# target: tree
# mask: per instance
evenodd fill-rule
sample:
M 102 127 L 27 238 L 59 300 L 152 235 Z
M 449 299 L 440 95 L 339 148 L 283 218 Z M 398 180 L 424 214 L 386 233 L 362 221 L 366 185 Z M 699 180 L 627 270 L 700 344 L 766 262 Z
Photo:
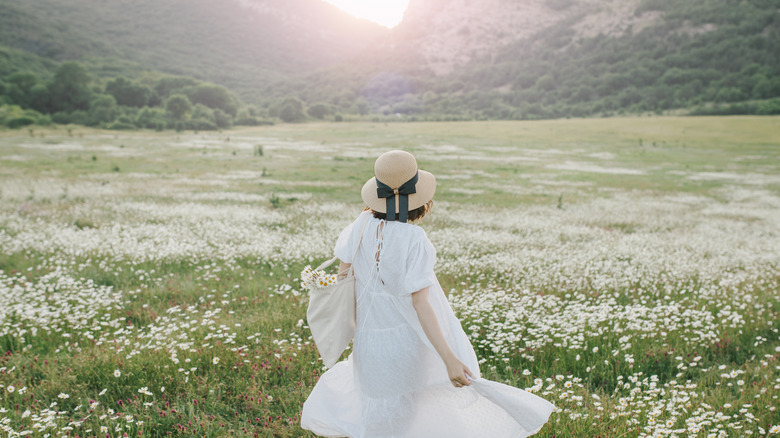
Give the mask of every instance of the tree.
M 165 105 L 166 113 L 168 116 L 176 121 L 180 121 L 182 122 L 186 120 L 189 114 L 192 109 L 192 105 L 187 96 L 181 94 L 177 94 L 167 98 Z
M 323 119 L 324 117 L 332 112 L 329 106 L 325 104 L 321 103 L 317 103 L 310 107 L 307 111 L 309 115 L 318 119 Z
M 30 72 L 17 72 L 8 77 L 7 80 L 6 93 L 12 102 L 22 107 L 30 107 L 31 95 L 31 90 L 38 84 L 38 79 L 36 75 Z
M 196 130 L 213 130 L 217 129 L 215 114 L 214 113 L 215 111 L 202 104 L 195 104 L 191 112 L 190 118 L 187 124 L 188 128 Z
M 230 128 L 233 124 L 233 119 L 230 114 L 227 113 L 218 108 L 214 110 L 214 114 L 216 125 L 220 128 L 225 129 Z
M 47 86 L 41 83 L 38 83 L 30 89 L 28 102 L 30 107 L 42 113 L 50 113 L 52 108 L 51 97 Z
M 88 110 L 92 93 L 89 86 L 91 79 L 85 68 L 78 63 L 74 62 L 64 62 L 57 69 L 53 80 L 48 87 L 51 98 L 52 108 L 55 111 L 65 111 L 70 112 L 76 110 Z
M 304 103 L 299 99 L 291 97 L 285 99 L 279 106 L 278 114 L 283 121 L 289 123 L 301 121 L 305 119 L 304 110 Z
M 147 105 L 152 94 L 152 90 L 145 86 L 134 83 L 122 77 L 120 77 L 106 83 L 105 92 L 111 95 L 115 98 L 118 105 L 141 108 Z
M 139 127 L 143 128 L 160 130 L 164 129 L 166 124 L 163 111 L 158 108 L 154 108 L 144 107 L 139 113 L 136 119 L 135 124 Z
M 189 77 L 172 76 L 159 79 L 155 86 L 155 90 L 160 99 L 163 100 L 167 99 L 170 95 L 183 92 L 184 89 L 198 85 L 201 82 Z
M 110 95 L 103 94 L 95 97 L 90 104 L 89 113 L 90 124 L 94 125 L 98 125 L 102 123 L 107 123 L 115 120 L 118 115 L 117 107 L 117 103 L 114 97 Z
M 364 116 L 368 113 L 370 108 L 369 107 L 368 103 L 364 98 L 360 97 L 360 98 L 356 99 L 354 105 L 355 110 L 362 116 Z
M 229 90 L 222 86 L 210 84 L 202 84 L 188 90 L 187 94 L 193 104 L 202 104 L 214 109 L 220 109 L 234 117 L 237 114 L 238 106 L 235 98 Z

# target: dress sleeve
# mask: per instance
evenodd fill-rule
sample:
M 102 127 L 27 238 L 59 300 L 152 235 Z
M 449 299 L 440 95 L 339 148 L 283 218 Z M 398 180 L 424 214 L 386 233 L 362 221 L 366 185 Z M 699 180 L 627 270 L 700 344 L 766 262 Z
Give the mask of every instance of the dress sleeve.
M 334 250 L 334 255 L 345 263 L 353 263 L 352 259 L 357 241 L 359 237 L 357 234 L 359 233 L 359 225 L 364 218 L 365 212 L 360 214 L 357 219 L 343 229 L 338 238 Z
M 410 245 L 408 258 L 404 292 L 407 294 L 411 294 L 432 285 L 436 282 L 436 277 L 434 271 L 434 266 L 436 259 L 436 251 L 426 234 L 423 231 L 416 240 Z

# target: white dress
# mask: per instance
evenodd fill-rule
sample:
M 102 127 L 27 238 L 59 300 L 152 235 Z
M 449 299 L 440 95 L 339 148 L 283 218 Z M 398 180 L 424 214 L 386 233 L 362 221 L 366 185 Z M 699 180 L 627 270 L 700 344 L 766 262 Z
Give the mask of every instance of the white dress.
M 510 438 L 523 438 L 531 435 L 545 424 L 554 406 L 542 398 L 522 390 L 480 378 L 476 354 L 450 306 L 434 273 L 436 252 L 423 229 L 412 224 L 379 220 L 366 211 L 340 233 L 334 253 L 344 263 L 353 263 L 356 279 L 356 328 L 352 354 L 322 375 L 303 407 L 301 426 L 320 436 L 362 438 L 387 437 L 420 438 Z M 456 388 L 450 383 L 445 366 L 423 331 L 412 303 L 411 293 L 430 286 L 429 298 L 447 342 L 457 356 L 476 376 L 470 387 Z M 368 215 L 368 219 L 357 256 L 352 260 L 362 221 Z

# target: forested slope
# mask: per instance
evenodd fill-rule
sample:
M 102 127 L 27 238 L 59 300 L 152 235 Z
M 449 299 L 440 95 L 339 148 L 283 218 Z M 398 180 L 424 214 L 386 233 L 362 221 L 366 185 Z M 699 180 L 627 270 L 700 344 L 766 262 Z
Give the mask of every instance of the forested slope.
M 0 91 L 7 102 L 53 114 L 59 110 L 41 96 L 62 60 L 78 60 L 91 76 L 94 95 L 109 93 L 106 83 L 124 76 L 132 86 L 146 87 L 150 106 L 162 107 L 173 94 L 183 94 L 193 103 L 195 89 L 207 81 L 222 85 L 237 95 L 228 99 L 256 106 L 243 114 L 246 121 L 279 118 L 288 121 L 354 115 L 430 120 L 555 118 L 653 112 L 721 114 L 778 114 L 780 105 L 780 0 L 529 0 L 519 3 L 514 0 L 413 0 L 404 22 L 391 32 L 353 18 L 320 0 L 131 0 L 0 0 Z M 159 117 L 156 126 L 192 126 L 193 115 L 185 113 L 163 124 Z M 160 83 L 165 73 L 185 76 L 174 93 Z M 201 111 L 206 126 L 220 126 L 216 119 Z M 136 117 L 133 107 L 117 102 L 129 118 Z M 38 79 L 32 81 L 21 73 L 34 73 Z M 232 109 L 234 105 L 219 105 L 211 109 Z M 58 120 L 86 120 L 82 116 Z
M 286 0 L 282 2 L 266 0 L 28 0 L 22 1 L 0 0 L 0 44 L 30 52 L 54 60 L 81 60 L 85 57 L 118 57 L 164 73 L 188 76 L 225 85 L 250 100 L 259 98 L 257 90 L 268 81 L 345 61 L 358 53 L 372 40 L 387 31 L 379 26 L 353 17 L 327 3 L 317 0 Z
M 446 75 L 437 75 L 414 50 L 414 40 L 388 58 L 386 53 L 368 52 L 356 65 L 305 76 L 294 82 L 287 80 L 268 86 L 267 94 L 297 94 L 306 102 L 325 101 L 340 105 L 351 99 L 374 112 L 415 115 L 421 118 L 538 118 L 597 115 L 680 109 L 707 111 L 780 112 L 780 104 L 765 101 L 780 96 L 780 0 L 645 0 L 638 3 L 633 15 L 654 17 L 642 28 L 628 27 L 624 33 L 603 33 L 593 36 L 583 35 L 580 24 L 589 17 L 587 11 L 547 27 L 530 36 L 507 44 L 494 53 L 483 52 Z

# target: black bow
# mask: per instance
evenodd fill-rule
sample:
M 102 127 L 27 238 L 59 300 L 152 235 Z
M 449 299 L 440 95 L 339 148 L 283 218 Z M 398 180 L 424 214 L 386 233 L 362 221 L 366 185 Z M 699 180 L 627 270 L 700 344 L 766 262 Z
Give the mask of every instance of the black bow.
M 408 216 L 408 195 L 416 193 L 416 184 L 418 180 L 418 172 L 415 176 L 403 184 L 396 190 L 381 182 L 378 178 L 376 179 L 377 187 L 377 194 L 379 198 L 386 198 L 386 220 L 391 221 L 395 220 L 395 196 L 400 194 L 399 201 L 399 221 L 406 223 Z

